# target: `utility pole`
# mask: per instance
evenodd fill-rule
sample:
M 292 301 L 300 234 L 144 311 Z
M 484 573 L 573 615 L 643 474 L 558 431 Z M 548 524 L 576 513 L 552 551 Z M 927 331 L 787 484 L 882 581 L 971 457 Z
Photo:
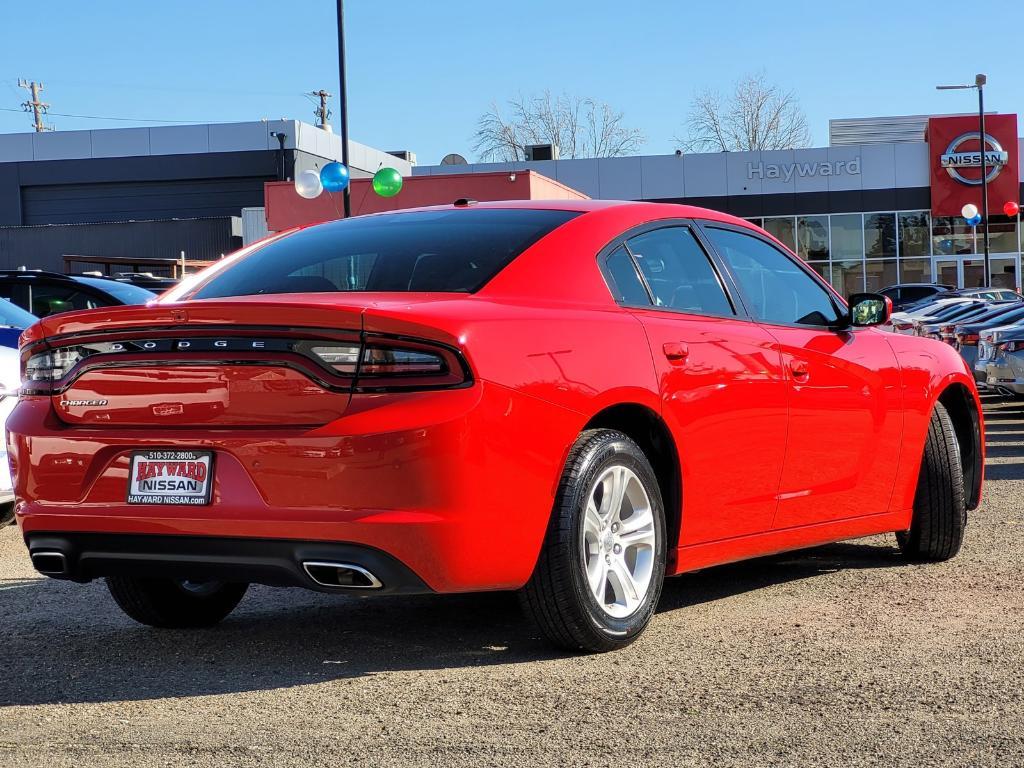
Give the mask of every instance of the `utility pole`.
M 23 79 L 19 78 L 18 86 L 30 91 L 32 97 L 30 101 L 23 102 L 21 106 L 25 112 L 31 111 L 34 116 L 34 126 L 36 132 L 52 131 L 54 126 L 48 126 L 44 124 L 42 119 L 43 115 L 47 113 L 50 105 L 39 100 L 39 94 L 44 88 L 43 83 L 30 82 Z
M 332 115 L 327 105 L 327 100 L 332 97 L 332 94 L 323 89 L 317 91 L 309 92 L 307 95 L 314 99 L 319 99 L 319 106 L 313 111 L 318 120 L 318 127 L 324 130 L 329 130 L 329 121 Z

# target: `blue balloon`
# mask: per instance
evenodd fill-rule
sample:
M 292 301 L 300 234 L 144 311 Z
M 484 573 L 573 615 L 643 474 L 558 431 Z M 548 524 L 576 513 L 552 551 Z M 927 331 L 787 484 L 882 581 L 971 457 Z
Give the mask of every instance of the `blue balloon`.
M 982 222 L 982 218 L 980 214 L 973 217 L 966 220 L 966 224 L 973 227 L 978 225 Z
M 349 184 L 350 176 L 348 168 L 343 164 L 339 162 L 330 162 L 321 169 L 320 178 L 324 190 L 331 192 L 339 192 L 344 190 Z

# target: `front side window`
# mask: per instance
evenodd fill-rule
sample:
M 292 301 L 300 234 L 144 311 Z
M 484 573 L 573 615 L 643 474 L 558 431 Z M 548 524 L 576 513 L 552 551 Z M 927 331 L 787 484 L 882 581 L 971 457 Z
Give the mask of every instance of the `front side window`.
M 731 270 L 756 319 L 773 324 L 827 326 L 836 324 L 841 316 L 840 311 L 829 292 L 809 275 L 788 256 L 774 246 L 759 238 L 733 230 L 706 227 L 707 235 Z
M 688 227 L 674 226 L 649 231 L 629 239 L 626 244 L 650 289 L 656 306 L 699 314 L 734 315 L 734 310 L 709 259 Z
M 216 274 L 190 297 L 202 299 L 247 295 L 322 292 L 376 291 L 385 292 L 476 292 L 527 248 L 580 213 L 570 210 L 470 208 L 374 215 L 336 221 L 305 229 L 267 244 Z

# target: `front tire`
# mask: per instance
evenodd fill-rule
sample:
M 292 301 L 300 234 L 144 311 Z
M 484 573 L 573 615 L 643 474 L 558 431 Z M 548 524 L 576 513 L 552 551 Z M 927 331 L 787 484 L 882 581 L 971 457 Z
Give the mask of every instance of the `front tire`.
M 4 527 L 10 524 L 14 524 L 15 520 L 14 501 L 0 505 L 0 527 Z
M 163 628 L 189 628 L 208 627 L 220 622 L 237 606 L 248 588 L 248 584 L 227 584 L 216 582 L 191 582 L 184 580 L 165 578 L 148 579 L 122 576 L 111 576 L 106 579 L 108 588 L 117 605 L 131 618 L 143 624 Z
M 571 450 L 561 480 L 546 538 L 532 577 L 521 592 L 522 604 L 551 642 L 566 649 L 600 652 L 621 648 L 632 642 L 649 624 L 658 603 L 665 575 L 666 539 L 663 502 L 655 474 L 644 452 L 624 433 L 600 428 L 582 433 Z
M 948 560 L 957 554 L 962 544 L 966 525 L 966 498 L 960 449 L 952 422 L 942 403 L 936 403 L 930 420 L 914 503 L 914 511 L 910 530 L 896 533 L 899 547 L 907 559 L 924 562 Z

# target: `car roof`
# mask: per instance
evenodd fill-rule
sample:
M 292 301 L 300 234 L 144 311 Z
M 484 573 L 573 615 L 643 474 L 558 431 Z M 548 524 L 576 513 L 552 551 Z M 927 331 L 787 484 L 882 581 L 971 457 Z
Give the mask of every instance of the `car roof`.
M 952 286 L 944 284 L 929 283 L 925 283 L 899 283 L 888 286 L 882 289 L 883 291 L 896 289 L 913 288 L 926 288 L 933 289 L 937 293 L 942 293 L 952 290 Z
M 455 204 L 426 206 L 381 212 L 367 215 L 376 216 L 424 211 L 451 210 L 472 208 L 491 209 L 561 210 L 583 213 L 617 210 L 630 211 L 640 217 L 647 216 L 652 220 L 662 218 L 695 218 L 741 225 L 750 228 L 759 229 L 756 225 L 745 219 L 715 210 L 690 205 L 674 203 L 662 203 L 641 201 L 576 199 L 534 200 L 471 201 L 467 204 Z

